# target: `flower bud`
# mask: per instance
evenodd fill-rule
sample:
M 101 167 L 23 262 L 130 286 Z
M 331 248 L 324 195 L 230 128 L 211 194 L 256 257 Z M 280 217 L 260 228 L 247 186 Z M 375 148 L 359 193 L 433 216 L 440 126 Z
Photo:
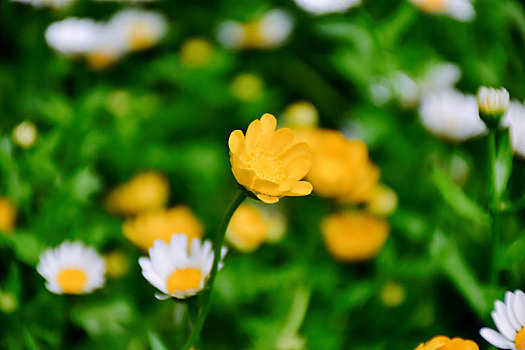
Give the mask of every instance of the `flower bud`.
M 505 113 L 510 103 L 510 99 L 508 91 L 503 88 L 497 90 L 493 88 L 481 87 L 478 91 L 477 97 L 480 117 L 487 126 L 488 128 L 492 129 L 497 128 L 502 117 Z

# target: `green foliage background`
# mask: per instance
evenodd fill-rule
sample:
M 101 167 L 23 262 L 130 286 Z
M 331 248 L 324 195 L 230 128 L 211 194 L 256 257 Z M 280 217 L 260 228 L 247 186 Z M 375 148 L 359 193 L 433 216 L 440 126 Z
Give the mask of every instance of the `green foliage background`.
M 470 338 L 486 348 L 478 333 L 480 326 L 493 326 L 489 316 L 494 298 L 502 298 L 503 291 L 523 287 L 525 248 L 522 212 L 505 215 L 502 251 L 503 282 L 501 288 L 488 288 L 490 236 L 486 207 L 488 200 L 488 167 L 485 137 L 454 146 L 432 138 L 418 122 L 416 110 L 405 110 L 395 101 L 383 107 L 374 106 L 368 92 L 371 79 L 401 70 L 417 75 L 433 61 L 457 62 L 463 73 L 459 88 L 474 93 L 480 85 L 505 86 L 515 99 L 524 100 L 525 17 L 522 3 L 512 0 L 476 0 L 476 20 L 468 24 L 420 12 L 407 1 L 373 0 L 342 14 L 314 17 L 298 9 L 292 1 L 167 1 L 143 5 L 163 12 L 169 18 L 169 33 L 154 50 L 129 55 L 109 71 L 93 72 L 82 63 L 60 57 L 46 45 L 43 33 L 50 23 L 70 15 L 106 19 L 124 4 L 81 1 L 65 12 L 34 8 L 5 1 L 0 2 L 0 193 L 16 202 L 20 212 L 15 233 L 0 236 L 0 291 L 14 294 L 17 308 L 0 312 L 0 348 L 15 349 L 77 348 L 82 349 L 144 349 L 177 348 L 188 334 L 188 323 L 180 318 L 184 303 L 154 299 L 154 290 L 141 275 L 137 260 L 142 253 L 121 235 L 121 219 L 106 213 L 101 202 L 108 190 L 142 169 L 156 169 L 168 175 L 171 187 L 170 204 L 187 203 L 205 223 L 208 237 L 212 237 L 236 186 L 229 168 L 227 141 L 230 131 L 244 128 L 267 111 L 278 116 L 287 104 L 299 99 L 309 100 L 320 110 L 321 126 L 336 129 L 349 125 L 357 126 L 370 149 L 372 160 L 382 168 L 382 181 L 395 189 L 400 199 L 399 209 L 391 218 L 392 234 L 377 259 L 361 264 L 339 264 L 325 251 L 317 225 L 323 216 L 331 211 L 331 202 L 314 196 L 281 200 L 289 221 L 286 238 L 278 245 L 266 245 L 250 255 L 231 251 L 217 281 L 212 311 L 203 331 L 202 349 L 275 349 L 278 338 L 304 337 L 308 349 L 407 350 L 438 334 Z M 41 251 L 66 239 L 79 239 L 101 251 L 122 250 L 130 261 L 130 271 L 122 278 L 109 280 L 104 288 L 91 295 L 72 298 L 50 294 L 35 269 Z M 225 19 L 250 20 L 277 6 L 291 11 L 297 23 L 289 43 L 277 50 L 230 51 L 215 44 L 211 64 L 198 69 L 183 66 L 178 51 L 185 40 L 196 35 L 214 41 L 216 26 Z M 238 73 L 251 72 L 262 78 L 265 86 L 261 99 L 251 102 L 238 101 L 230 92 L 230 84 Z M 11 129 L 26 119 L 37 124 L 40 139 L 32 149 L 24 150 L 12 143 Z M 379 298 L 384 285 L 393 280 L 404 287 L 407 299 L 398 307 L 386 307 Z M 507 197 L 514 201 L 524 193 L 525 163 L 516 159 Z M 468 162 L 469 179 L 459 184 L 451 179 L 451 165 L 458 154 Z M 63 319 L 70 312 L 71 322 Z

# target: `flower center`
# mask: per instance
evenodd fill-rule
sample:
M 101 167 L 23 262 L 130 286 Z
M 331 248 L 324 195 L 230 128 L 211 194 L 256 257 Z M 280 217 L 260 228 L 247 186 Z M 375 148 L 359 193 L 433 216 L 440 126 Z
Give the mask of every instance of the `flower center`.
M 133 50 L 140 50 L 145 49 L 150 47 L 154 44 L 154 40 L 149 26 L 147 24 L 138 22 L 131 27 L 129 41 L 130 45 Z
M 256 174 L 259 178 L 277 183 L 283 182 L 286 178 L 286 173 L 279 158 L 272 153 L 264 150 L 258 150 L 260 151 L 250 152 L 247 156 L 247 163 L 250 168 L 254 170 Z
M 201 281 L 203 276 L 201 271 L 197 269 L 193 268 L 185 268 L 181 269 L 178 269 L 172 272 L 167 281 L 167 289 L 170 294 L 174 294 L 177 292 L 192 290 L 196 290 L 200 288 Z
M 60 287 L 64 293 L 69 294 L 80 294 L 84 292 L 87 281 L 87 277 L 86 273 L 82 270 L 75 268 L 66 268 L 61 271 L 57 276 L 57 282 Z
M 424 10 L 433 13 L 441 12 L 445 10 L 445 1 L 443 0 L 425 0 L 421 2 L 420 1 L 419 6 Z
M 514 342 L 517 349 L 520 350 L 524 350 L 525 348 L 525 327 L 524 327 L 519 331 L 517 332 Z

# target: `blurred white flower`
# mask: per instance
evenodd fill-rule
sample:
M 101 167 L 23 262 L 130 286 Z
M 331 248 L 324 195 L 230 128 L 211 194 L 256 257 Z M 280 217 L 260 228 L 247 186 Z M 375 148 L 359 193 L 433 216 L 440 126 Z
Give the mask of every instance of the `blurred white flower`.
M 512 146 L 515 153 L 521 157 L 525 159 L 525 106 L 517 101 L 511 101 L 506 113 L 501 122 L 503 126 L 509 127 L 510 133 L 510 137 Z
M 461 71 L 457 65 L 449 63 L 440 63 L 433 66 L 420 78 L 415 78 L 402 71 L 394 72 L 389 78 L 385 77 L 380 77 L 375 79 L 369 88 L 370 97 L 375 104 L 381 106 L 389 102 L 393 97 L 397 97 L 401 104 L 405 108 L 415 108 L 418 104 L 422 95 L 430 91 L 437 91 L 452 88 L 459 80 L 461 76 Z
M 475 96 L 463 94 L 456 90 L 449 89 L 439 91 L 431 91 L 424 94 L 421 99 L 421 103 L 419 109 L 420 118 L 425 128 L 436 136 L 455 142 L 461 142 L 473 137 L 483 134 L 487 129 L 478 115 L 478 108 Z
M 525 293 L 519 289 L 514 292 L 506 291 L 504 302 L 499 300 L 495 301 L 495 309 L 491 314 L 498 331 L 485 327 L 480 330 L 480 335 L 488 342 L 494 346 L 501 349 L 507 349 L 518 350 L 525 349 Z
M 439 63 L 431 67 L 426 73 L 419 83 L 421 93 L 432 90 L 441 90 L 451 88 L 460 80 L 461 76 L 461 70 L 456 64 L 445 62 Z
M 63 8 L 68 6 L 72 3 L 76 0 L 10 0 L 13 2 L 17 2 L 22 3 L 29 4 L 35 7 L 44 7 Z
M 226 21 L 219 25 L 217 32 L 217 38 L 220 43 L 226 47 L 237 49 L 269 49 L 281 46 L 289 37 L 293 29 L 294 21 L 290 14 L 286 11 L 277 9 L 270 11 L 260 18 L 251 22 L 243 23 L 235 21 Z
M 142 269 L 142 273 L 146 280 L 163 293 L 156 296 L 159 299 L 164 299 L 172 297 L 183 299 L 196 294 L 203 289 L 212 269 L 214 255 L 211 242 L 205 240 L 202 244 L 200 239 L 194 238 L 191 242 L 191 247 L 188 246 L 188 236 L 185 234 L 174 234 L 168 244 L 162 240 L 156 240 L 153 247 L 149 249 L 150 258 L 144 257 L 139 258 L 139 263 Z M 222 246 L 221 255 L 221 260 L 226 253 L 226 248 Z M 218 266 L 222 268 L 222 261 Z
M 236 21 L 225 21 L 218 26 L 217 33 L 217 40 L 224 46 L 230 48 L 240 48 L 244 42 L 246 34 L 244 29 L 241 23 Z
M 361 2 L 361 0 L 294 0 L 297 5 L 304 10 L 311 13 L 318 15 L 329 13 L 345 12 L 352 7 L 359 5 Z
M 97 252 L 93 247 L 87 247 L 81 242 L 73 242 L 65 241 L 58 247 L 48 249 L 41 254 L 37 270 L 47 280 L 46 288 L 50 291 L 56 294 L 83 294 L 90 293 L 96 289 L 102 287 L 105 282 L 105 261 Z
M 71 17 L 51 24 L 45 31 L 45 38 L 48 45 L 61 54 L 69 56 L 74 56 L 83 55 L 93 50 L 99 40 L 103 26 L 91 19 L 85 18 L 77 18 Z
M 266 47 L 277 47 L 284 43 L 289 37 L 292 31 L 294 25 L 294 21 L 290 14 L 283 10 L 272 10 L 262 17 L 258 23 L 259 34 L 264 43 L 262 45 Z
M 14 128 L 12 135 L 14 141 L 20 146 L 24 148 L 29 148 L 34 145 L 38 136 L 38 131 L 36 127 L 32 122 L 28 121 L 24 121 Z
M 167 30 L 167 23 L 165 17 L 160 13 L 135 9 L 124 9 L 113 16 L 110 20 L 107 25 L 106 31 L 111 32 L 116 38 L 120 38 L 122 44 L 126 46 L 128 50 L 135 51 L 147 49 L 155 45 L 165 34 Z
M 475 11 L 472 5 L 472 0 L 410 0 L 413 4 L 422 10 L 429 13 L 446 15 L 459 21 L 471 21 L 475 16 Z

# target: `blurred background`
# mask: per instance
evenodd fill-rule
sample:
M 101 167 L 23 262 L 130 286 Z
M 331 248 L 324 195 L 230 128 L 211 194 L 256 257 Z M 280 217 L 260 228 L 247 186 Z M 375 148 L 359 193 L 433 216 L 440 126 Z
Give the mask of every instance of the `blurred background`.
M 493 296 L 501 297 L 501 291 L 486 287 L 490 236 L 483 205 L 488 199 L 488 167 L 483 125 L 479 123 L 474 95 L 480 85 L 505 86 L 517 104 L 525 98 L 525 15 L 522 2 L 515 0 L 359 0 L 114 1 L 25 0 L 0 2 L 0 305 L 0 347 L 8 349 L 118 349 L 177 348 L 189 334 L 188 316 L 196 299 L 157 301 L 154 288 L 143 278 L 137 261 L 156 238 L 165 239 L 180 229 L 192 236 L 212 238 L 237 185 L 230 169 L 227 141 L 231 131 L 245 128 L 264 113 L 275 114 L 280 126 L 290 127 L 314 148 L 313 196 L 282 199 L 276 206 L 249 201 L 228 228 L 229 252 L 214 289 L 212 310 L 204 328 L 201 349 L 410 349 L 438 334 L 464 337 L 483 344 L 477 332 L 482 325 L 492 326 L 489 316 Z M 41 252 L 66 240 L 80 240 L 95 247 L 107 262 L 107 280 L 104 288 L 83 297 L 50 294 L 36 268 Z M 505 219 L 505 289 L 521 288 L 524 269 L 523 215 Z M 509 199 L 518 199 L 524 190 L 525 169 L 517 135 L 514 139 L 518 158 L 510 184 Z M 475 120 L 456 126 L 456 114 L 473 115 Z M 352 191 L 338 192 L 343 183 Z

